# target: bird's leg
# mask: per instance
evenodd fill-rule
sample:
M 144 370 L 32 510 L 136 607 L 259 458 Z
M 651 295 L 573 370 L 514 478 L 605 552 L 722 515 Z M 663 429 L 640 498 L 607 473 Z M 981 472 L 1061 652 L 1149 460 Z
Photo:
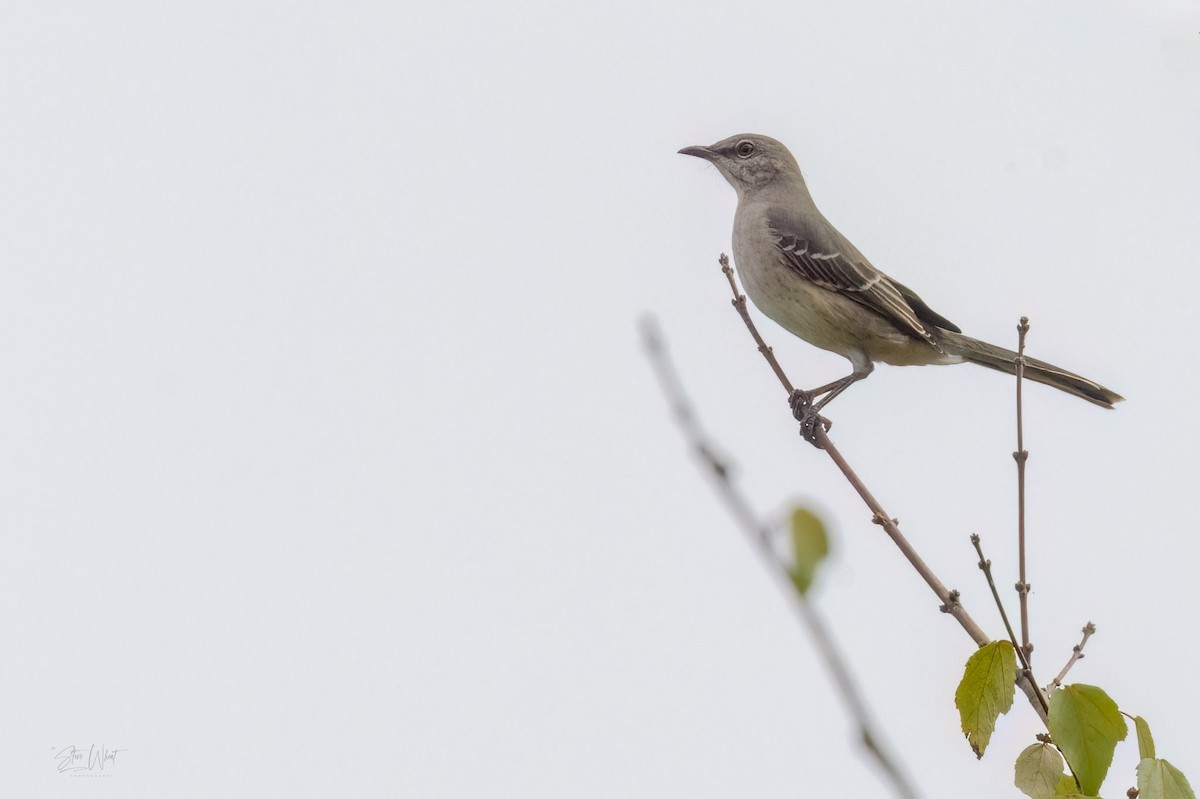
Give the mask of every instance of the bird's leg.
M 873 372 L 874 364 L 864 357 L 859 359 L 851 358 L 854 368 L 850 375 L 807 393 L 814 397 L 824 395 L 821 400 L 813 406 L 815 411 L 819 411 L 852 384 L 866 378 Z
M 814 407 L 818 411 L 829 403 L 852 384 L 866 377 L 866 374 L 852 374 L 833 384 L 824 392 L 824 396 Z
M 854 371 L 850 375 L 833 382 L 808 391 L 794 390 L 788 401 L 794 416 L 800 422 L 802 436 L 816 447 L 816 425 L 821 424 L 826 432 L 831 428 L 832 422 L 820 415 L 819 411 L 852 384 L 868 376 L 874 369 L 869 360 L 860 365 L 856 362 Z M 822 397 L 818 402 L 813 402 L 817 397 Z

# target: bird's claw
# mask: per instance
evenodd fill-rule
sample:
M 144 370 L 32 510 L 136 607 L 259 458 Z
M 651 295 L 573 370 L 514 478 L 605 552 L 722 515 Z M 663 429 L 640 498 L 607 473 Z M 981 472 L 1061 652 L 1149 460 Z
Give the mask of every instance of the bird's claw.
M 794 390 L 789 400 L 789 404 L 796 419 L 800 424 L 801 435 L 807 441 L 820 449 L 817 436 L 818 424 L 825 433 L 831 429 L 832 422 L 819 414 L 813 404 L 813 394 L 800 390 Z
M 813 396 L 807 392 L 797 389 L 794 390 L 789 398 L 789 405 L 796 419 L 801 420 L 806 410 L 811 408 Z
M 832 426 L 832 422 L 814 411 L 809 411 L 800 421 L 802 437 L 817 448 L 822 448 L 817 436 L 819 425 L 822 432 L 828 432 Z

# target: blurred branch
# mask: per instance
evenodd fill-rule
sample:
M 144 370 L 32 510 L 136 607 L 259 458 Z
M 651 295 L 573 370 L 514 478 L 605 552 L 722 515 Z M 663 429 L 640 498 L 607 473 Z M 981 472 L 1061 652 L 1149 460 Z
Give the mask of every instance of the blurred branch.
M 838 649 L 823 617 L 810 601 L 795 588 L 787 564 L 782 561 L 774 548 L 769 528 L 762 523 L 746 498 L 733 483 L 728 465 L 716 454 L 716 449 L 700 426 L 664 346 L 658 326 L 652 318 L 644 318 L 640 325 L 644 345 L 661 387 L 678 425 L 702 465 L 711 477 L 718 494 L 759 555 L 764 566 L 785 589 L 814 643 L 857 729 L 860 742 L 880 766 L 896 792 L 903 799 L 916 799 L 917 795 L 900 768 L 884 750 L 878 733 L 874 730 L 867 707 L 856 686 L 845 658 Z M 770 358 L 769 349 L 760 340 L 760 351 Z

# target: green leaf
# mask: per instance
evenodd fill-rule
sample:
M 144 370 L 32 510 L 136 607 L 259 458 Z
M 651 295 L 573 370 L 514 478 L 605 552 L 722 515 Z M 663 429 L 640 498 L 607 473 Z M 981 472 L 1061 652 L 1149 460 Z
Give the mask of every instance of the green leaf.
M 1138 799 L 1197 799 L 1184 775 L 1164 759 L 1146 758 L 1140 761 L 1137 767 L 1137 777 Z
M 1034 743 L 1021 752 L 1015 762 L 1015 786 L 1032 799 L 1051 799 L 1055 794 L 1055 789 L 1064 774 L 1064 764 L 1061 756 L 1053 746 L 1045 743 Z M 1074 780 L 1070 781 L 1071 788 L 1075 789 Z
M 955 704 L 960 714 L 962 729 L 977 757 L 982 757 L 995 726 L 996 719 L 1011 708 L 1015 691 L 1016 665 L 1015 651 L 1008 640 L 998 640 L 983 646 L 968 659 L 963 677 L 955 692 Z
M 1155 758 L 1155 749 L 1153 739 L 1148 724 L 1143 717 L 1138 716 L 1134 720 L 1138 741 L 1140 759 L 1151 759 Z
M 807 509 L 798 508 L 792 512 L 791 525 L 791 533 L 793 556 L 793 564 L 789 572 L 794 584 L 801 595 L 805 595 L 811 586 L 818 565 L 829 553 L 828 538 L 823 524 L 817 516 Z
M 1062 775 L 1059 779 L 1055 787 L 1055 795 L 1060 796 L 1074 796 L 1078 795 L 1078 787 L 1072 775 Z
M 1111 764 L 1116 744 L 1127 736 L 1127 727 L 1114 701 L 1101 688 L 1082 684 L 1072 684 L 1056 690 L 1050 697 L 1049 716 L 1049 728 L 1051 736 L 1066 758 L 1085 795 L 1097 795 Z
M 1073 776 L 1069 775 L 1064 775 L 1060 780 L 1056 787 L 1054 796 L 1063 799 L 1099 799 L 1098 797 L 1086 796 L 1080 792 Z
M 1065 775 L 1060 777 L 1056 786 L 1054 796 L 1069 799 L 1077 799 L 1084 796 L 1080 792 L 1073 776 L 1069 775 Z

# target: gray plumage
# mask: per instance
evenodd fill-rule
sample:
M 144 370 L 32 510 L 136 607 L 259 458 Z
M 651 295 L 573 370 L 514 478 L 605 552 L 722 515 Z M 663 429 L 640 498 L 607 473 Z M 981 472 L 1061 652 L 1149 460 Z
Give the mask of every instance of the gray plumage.
M 872 371 L 874 362 L 902 365 L 948 364 L 968 361 L 1014 375 L 1017 353 L 966 336 L 949 320 L 932 310 L 915 292 L 880 271 L 822 215 L 813 202 L 796 161 L 784 145 L 770 137 L 742 133 L 707 147 L 689 147 L 679 151 L 711 162 L 735 189 L 739 199 L 733 227 L 733 254 L 746 294 L 764 314 L 807 342 L 846 357 L 854 367 L 850 376 L 808 393 L 825 396 L 817 408 Z M 1122 397 L 1097 383 L 1047 363 L 1026 357 L 1025 376 L 1110 409 Z

